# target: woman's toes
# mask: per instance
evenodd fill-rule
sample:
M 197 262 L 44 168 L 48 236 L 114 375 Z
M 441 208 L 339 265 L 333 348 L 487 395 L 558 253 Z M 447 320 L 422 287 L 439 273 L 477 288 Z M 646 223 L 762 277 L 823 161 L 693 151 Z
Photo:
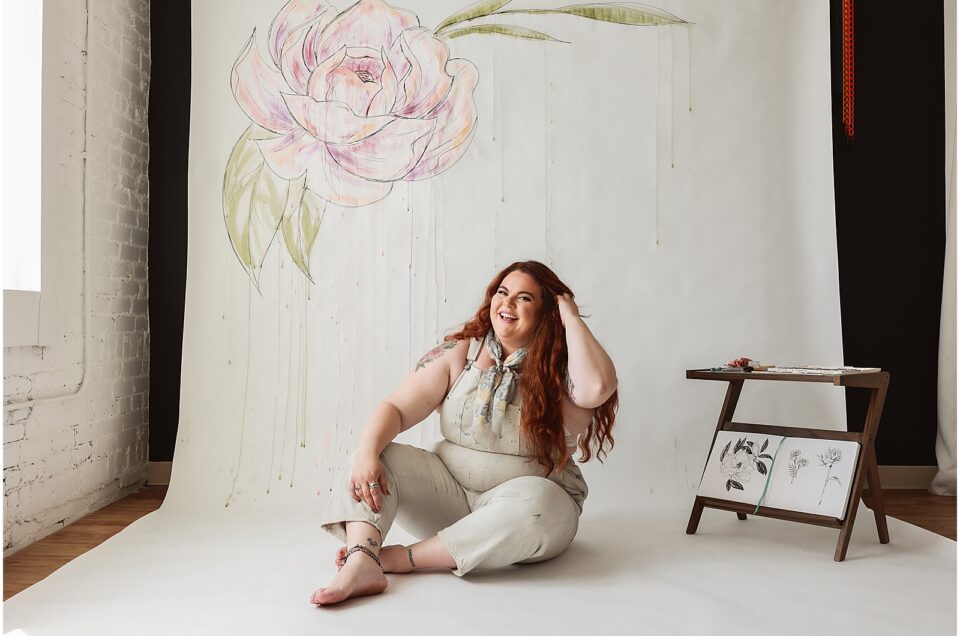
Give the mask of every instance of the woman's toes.
M 345 598 L 345 593 L 341 590 L 326 588 L 322 588 L 314 593 L 311 599 L 312 603 L 316 605 L 321 605 L 337 603 Z

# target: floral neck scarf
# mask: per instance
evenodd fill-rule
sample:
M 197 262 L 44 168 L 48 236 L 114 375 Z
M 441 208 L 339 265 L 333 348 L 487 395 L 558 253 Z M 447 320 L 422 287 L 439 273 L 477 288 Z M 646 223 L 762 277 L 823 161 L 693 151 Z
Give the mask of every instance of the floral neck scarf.
M 514 370 L 520 366 L 528 351 L 526 347 L 517 350 L 510 354 L 505 361 L 501 361 L 502 347 L 491 329 L 486 336 L 485 344 L 494 364 L 483 370 L 479 382 L 475 400 L 473 424 L 474 431 L 479 432 L 490 427 L 495 434 L 499 435 L 506 408 L 513 396 L 515 389 L 514 381 L 516 377 Z

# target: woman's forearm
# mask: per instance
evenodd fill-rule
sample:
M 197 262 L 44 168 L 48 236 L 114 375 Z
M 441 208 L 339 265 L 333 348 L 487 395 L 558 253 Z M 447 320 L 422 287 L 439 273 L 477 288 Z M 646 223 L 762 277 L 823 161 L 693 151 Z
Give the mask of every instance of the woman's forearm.
M 378 456 L 386 447 L 401 431 L 401 415 L 397 408 L 388 402 L 383 401 L 374 409 L 363 429 L 358 446 L 358 454 Z
M 580 317 L 568 320 L 565 326 L 568 355 L 568 372 L 571 386 L 567 387 L 575 403 L 592 409 L 601 404 L 616 390 L 617 382 L 616 372 L 612 360 Z

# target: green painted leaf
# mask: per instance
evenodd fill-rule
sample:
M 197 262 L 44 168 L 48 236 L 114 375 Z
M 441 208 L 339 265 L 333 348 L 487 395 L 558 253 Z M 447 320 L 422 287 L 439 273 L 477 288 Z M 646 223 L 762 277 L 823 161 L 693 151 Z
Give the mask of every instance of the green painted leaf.
M 561 42 L 568 43 L 545 34 L 528 28 L 508 25 L 490 24 L 481 25 L 461 28 L 446 32 L 442 36 L 451 39 L 473 34 L 497 34 L 526 39 Z
M 309 267 L 310 255 L 318 234 L 327 202 L 305 187 L 305 176 L 291 183 L 281 228 L 287 251 L 300 270 L 313 282 Z
M 276 135 L 252 124 L 239 139 L 228 160 L 223 183 L 223 212 L 230 241 L 241 263 L 256 283 L 262 263 L 277 232 L 281 221 L 290 183 L 273 173 L 266 165 L 256 143 L 257 139 L 269 138 Z
M 435 30 L 435 34 L 439 34 L 444 29 L 454 24 L 488 15 L 498 10 L 509 3 L 512 0 L 481 0 L 455 13 L 443 21 Z
M 566 14 L 601 21 L 627 25 L 642 26 L 651 26 L 671 24 L 685 24 L 686 22 L 678 17 L 663 11 L 649 7 L 643 9 L 613 4 L 579 4 L 553 9 L 524 9 L 502 11 L 498 14 L 523 13 L 532 15 L 547 14 Z

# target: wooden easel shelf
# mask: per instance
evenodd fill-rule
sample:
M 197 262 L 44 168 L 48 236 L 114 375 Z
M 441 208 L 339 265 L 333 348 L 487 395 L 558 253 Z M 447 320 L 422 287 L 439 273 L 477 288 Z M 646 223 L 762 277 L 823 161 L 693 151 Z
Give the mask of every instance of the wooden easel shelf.
M 791 374 L 762 372 L 720 371 L 702 370 L 687 370 L 686 378 L 725 381 L 729 383 L 715 433 L 722 431 L 730 431 L 858 442 L 861 446 L 845 516 L 843 520 L 825 516 L 765 507 L 758 508 L 748 504 L 697 496 L 694 503 L 686 532 L 693 535 L 697 530 L 704 507 L 735 512 L 743 521 L 749 514 L 840 529 L 834 560 L 844 561 L 860 500 L 864 499 L 867 506 L 873 509 L 880 542 L 884 545 L 890 541 L 882 497 L 874 443 L 889 381 L 889 373 L 882 371 L 846 371 L 833 374 Z M 861 388 L 870 390 L 870 399 L 863 433 L 736 422 L 732 420 L 745 380 L 759 380 L 828 383 L 837 386 Z M 866 499 L 869 484 L 870 500 Z

